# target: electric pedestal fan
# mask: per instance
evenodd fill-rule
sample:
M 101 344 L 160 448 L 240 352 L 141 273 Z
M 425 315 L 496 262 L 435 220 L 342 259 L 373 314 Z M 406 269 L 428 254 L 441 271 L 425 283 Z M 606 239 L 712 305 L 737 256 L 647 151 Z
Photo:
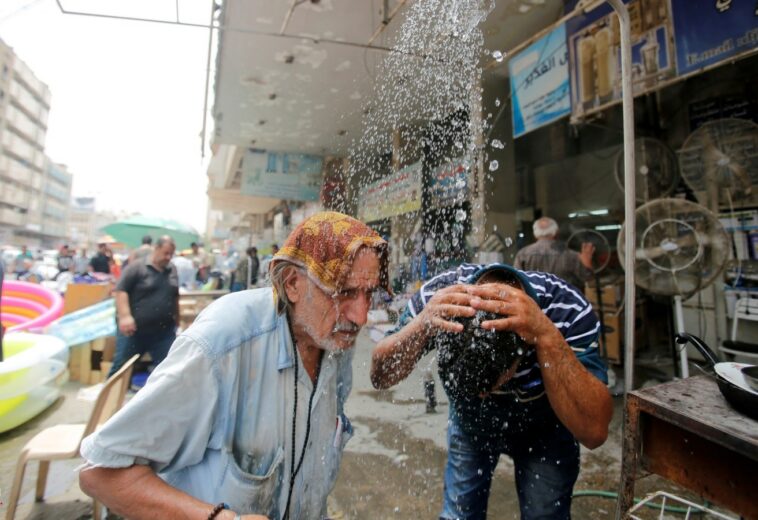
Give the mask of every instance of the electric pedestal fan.
M 688 298 L 711 284 L 722 271 L 728 258 L 729 238 L 716 216 L 706 208 L 698 204 L 681 199 L 665 198 L 652 201 L 639 207 L 635 212 L 636 226 L 635 249 L 635 272 L 636 284 L 651 293 L 673 297 L 674 301 L 677 333 L 685 333 L 682 306 L 683 299 Z M 685 348 L 680 348 L 680 375 L 685 378 L 689 376 L 687 353 Z M 622 264 L 627 253 L 624 249 L 625 223 L 618 237 L 618 249 Z
M 758 125 L 748 120 L 728 118 L 707 122 L 690 134 L 679 151 L 679 162 L 682 176 L 693 191 L 711 192 L 718 196 L 718 203 L 731 204 L 735 201 L 749 197 L 752 192 L 752 186 L 758 183 Z
M 636 199 L 638 203 L 645 203 L 651 200 L 668 196 L 677 186 L 679 179 L 676 154 L 664 143 L 656 139 L 644 137 L 635 140 L 635 184 Z M 615 171 L 615 179 L 622 192 L 624 191 L 624 156 L 622 148 L 616 156 Z
M 580 253 L 584 243 L 590 243 L 594 246 L 594 250 L 592 262 L 592 268 L 596 293 L 597 293 L 599 318 L 601 327 L 602 348 L 601 353 L 605 356 L 606 341 L 603 302 L 599 273 L 605 269 L 610 261 L 610 246 L 608 241 L 605 236 L 597 231 L 590 229 L 579 229 L 571 234 L 567 241 L 567 247 L 570 249 Z

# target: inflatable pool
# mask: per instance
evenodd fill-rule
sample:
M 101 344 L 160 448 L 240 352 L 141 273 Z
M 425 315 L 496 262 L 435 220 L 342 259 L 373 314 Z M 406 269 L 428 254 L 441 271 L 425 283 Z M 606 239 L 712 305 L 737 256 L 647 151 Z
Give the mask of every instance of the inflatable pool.
M 53 336 L 16 332 L 7 334 L 3 338 L 4 361 L 0 362 L 0 432 L 4 432 L 22 424 L 40 413 L 54 403 L 60 394 L 59 386 L 67 380 L 68 346 L 60 339 Z
M 40 285 L 26 282 L 6 280 L 2 285 L 2 295 L 0 313 L 0 320 L 7 329 L 8 333 L 16 331 L 39 331 L 60 316 L 63 308 L 63 300 L 58 293 Z

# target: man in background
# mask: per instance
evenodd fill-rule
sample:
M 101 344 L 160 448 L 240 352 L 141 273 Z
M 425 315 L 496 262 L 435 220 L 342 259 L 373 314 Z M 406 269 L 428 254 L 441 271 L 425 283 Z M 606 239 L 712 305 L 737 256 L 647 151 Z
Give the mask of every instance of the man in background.
M 208 279 L 210 272 L 210 268 L 211 264 L 209 256 L 204 249 L 200 247 L 198 243 L 192 242 L 190 245 L 192 252 L 190 258 L 193 262 L 194 265 L 197 270 L 197 281 L 204 284 Z
M 30 266 L 33 261 L 33 255 L 28 249 L 26 245 L 21 245 L 21 252 L 15 257 L 13 266 L 13 270 L 17 275 L 24 274 L 29 270 Z
M 269 281 L 269 271 L 268 267 L 271 260 L 277 253 L 279 250 L 278 244 L 271 244 L 271 253 L 266 255 L 261 259 L 261 263 L 260 268 L 261 272 L 264 277 L 264 281 L 267 282 Z
M 108 254 L 108 248 L 106 243 L 98 243 L 98 251 L 96 255 L 90 259 L 89 266 L 90 271 L 96 273 L 110 274 L 110 258 Z
M 536 242 L 518 251 L 515 258 L 514 267 L 527 271 L 535 271 L 551 273 L 579 288 L 583 288 L 585 282 L 592 277 L 592 259 L 595 249 L 591 243 L 583 243 L 581 254 L 568 249 L 565 243 L 557 240 L 559 229 L 557 222 L 553 219 L 548 217 L 541 217 L 533 223 L 533 232 Z
M 60 274 L 66 272 L 73 271 L 75 264 L 74 253 L 70 250 L 68 245 L 64 244 L 60 249 L 58 253 L 57 260 L 57 268 L 59 272 L 54 279 L 57 279 Z
M 152 244 L 152 237 L 149 235 L 144 235 L 141 241 L 141 245 L 135 250 L 131 253 L 127 261 L 127 265 L 132 263 L 136 261 L 147 261 L 151 256 L 153 251 Z
M 79 253 L 74 259 L 74 270 L 77 275 L 82 275 L 87 273 L 90 260 L 87 254 L 87 249 L 83 247 L 79 249 Z
M 235 272 L 235 280 L 232 288 L 232 292 L 254 288 L 257 283 L 260 264 L 257 254 L 257 248 L 253 246 L 247 248 L 246 253 L 246 257 L 240 260 L 237 265 Z
M 115 357 L 108 377 L 116 373 L 121 366 L 135 354 L 149 352 L 154 365 L 158 365 L 166 356 L 176 336 L 176 328 L 179 322 L 178 297 L 179 297 L 177 272 L 171 262 L 175 249 L 174 240 L 168 236 L 162 236 L 157 242 L 150 261 L 132 263 L 125 270 L 115 289 L 115 295 L 118 325 Z

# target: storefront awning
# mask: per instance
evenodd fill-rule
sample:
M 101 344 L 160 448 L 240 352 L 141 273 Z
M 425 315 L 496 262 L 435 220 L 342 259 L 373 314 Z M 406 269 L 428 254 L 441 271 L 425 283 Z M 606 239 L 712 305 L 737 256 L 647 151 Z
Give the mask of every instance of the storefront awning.
M 255 214 L 265 214 L 275 207 L 281 199 L 250 196 L 241 194 L 239 190 L 227 189 L 209 188 L 208 193 L 210 204 L 210 209 L 219 211 L 232 212 Z

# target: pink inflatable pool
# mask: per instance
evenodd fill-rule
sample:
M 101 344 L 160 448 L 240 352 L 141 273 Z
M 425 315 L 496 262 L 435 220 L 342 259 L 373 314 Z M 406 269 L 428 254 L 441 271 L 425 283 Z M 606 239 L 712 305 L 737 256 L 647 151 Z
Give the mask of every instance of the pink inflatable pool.
M 7 327 L 7 331 L 36 331 L 42 329 L 61 315 L 63 306 L 63 300 L 59 294 L 40 285 L 26 282 L 5 280 L 3 284 L 0 314 L 0 320 L 3 326 Z

